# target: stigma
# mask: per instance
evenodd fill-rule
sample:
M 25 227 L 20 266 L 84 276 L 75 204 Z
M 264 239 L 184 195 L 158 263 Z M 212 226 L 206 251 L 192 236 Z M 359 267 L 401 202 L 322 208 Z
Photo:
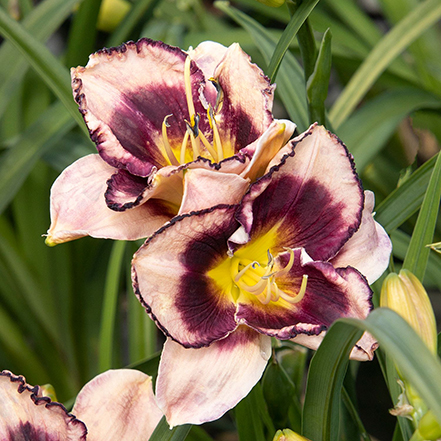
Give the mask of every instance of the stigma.
M 211 143 L 199 127 L 201 116 L 195 112 L 192 89 L 191 78 L 191 58 L 187 56 L 184 66 L 184 79 L 185 91 L 189 120 L 185 119 L 186 131 L 182 141 L 170 140 L 166 129 L 170 127 L 168 120 L 171 116 L 180 117 L 172 114 L 165 116 L 162 125 L 162 142 L 160 146 L 161 153 L 168 164 L 178 166 L 195 160 L 199 157 L 204 157 L 216 162 L 222 161 L 225 157 L 225 151 L 218 128 L 218 124 L 216 120 L 216 112 L 221 108 L 223 100 L 223 92 L 219 84 L 213 77 L 208 80 L 215 86 L 217 93 L 216 103 L 214 108 L 208 104 L 207 113 L 207 117 L 211 131 Z
M 291 254 L 287 264 L 284 268 L 274 271 L 274 266 L 275 260 L 269 250 L 267 251 L 268 259 L 266 266 L 256 261 L 252 261 L 236 257 L 233 257 L 231 264 L 231 275 L 234 285 L 238 287 L 241 291 L 257 298 L 261 303 L 265 305 L 271 302 L 276 302 L 282 299 L 291 304 L 299 303 L 303 298 L 305 294 L 307 285 L 308 275 L 303 275 L 299 292 L 293 295 L 285 292 L 277 286 L 277 279 L 289 273 L 294 263 L 294 251 L 289 248 L 285 250 Z

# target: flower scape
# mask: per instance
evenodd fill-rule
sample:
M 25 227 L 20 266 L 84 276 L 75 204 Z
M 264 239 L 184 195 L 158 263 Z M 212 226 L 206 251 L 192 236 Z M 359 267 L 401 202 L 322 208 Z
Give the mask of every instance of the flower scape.
M 237 404 L 261 378 L 271 354 L 271 338 L 288 339 L 316 350 L 330 325 L 340 317 L 366 318 L 372 308 L 370 284 L 379 278 L 388 265 L 392 244 L 382 227 L 373 219 L 374 193 L 363 191 L 352 157 L 341 140 L 321 126 L 314 124 L 305 132 L 293 138 L 295 123 L 272 118 L 274 86 L 236 43 L 228 48 L 208 41 L 186 52 L 157 41 L 143 39 L 92 54 L 86 67 L 72 69 L 72 90 L 99 154 L 84 157 L 67 168 L 54 183 L 51 194 L 51 224 L 46 241 L 50 246 L 85 236 L 126 240 L 147 238 L 132 260 L 133 289 L 144 308 L 167 337 L 161 357 L 156 387 L 156 401 L 171 426 L 215 420 Z M 378 343 L 366 333 L 352 350 L 351 358 L 371 360 Z

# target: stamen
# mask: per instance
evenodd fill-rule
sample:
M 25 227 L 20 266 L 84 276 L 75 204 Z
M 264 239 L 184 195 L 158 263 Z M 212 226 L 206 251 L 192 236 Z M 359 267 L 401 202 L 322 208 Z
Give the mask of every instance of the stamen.
M 189 133 L 190 132 L 186 131 L 183 141 L 181 145 L 180 156 L 180 162 L 181 164 L 185 164 L 186 163 L 185 156 L 187 145 L 189 137 Z
M 197 116 L 191 120 L 194 120 L 194 124 L 192 125 L 186 120 L 184 120 L 186 124 L 187 128 L 187 132 L 189 133 L 193 152 L 193 160 L 196 160 L 199 155 L 200 157 L 200 144 L 198 135 L 199 133 L 198 125 L 199 119 L 199 115 L 195 115 Z
M 295 255 L 294 257 L 294 252 L 292 249 L 286 248 L 285 249 L 290 252 L 290 258 L 288 263 L 285 268 L 284 268 L 279 271 L 276 272 L 277 276 L 282 276 L 288 273 L 291 269 L 293 267 L 294 261 Z
M 173 114 L 168 114 L 164 119 L 162 125 L 162 133 L 163 143 L 165 151 L 165 157 L 168 158 L 169 162 L 173 165 L 179 165 L 179 163 L 176 158 L 173 152 L 171 145 L 170 145 L 167 133 L 167 128 L 170 127 L 166 120 Z
M 224 159 L 224 154 L 220 137 L 218 129 L 216 124 L 215 117 L 212 110 L 211 106 L 208 108 L 210 109 L 209 114 L 213 131 L 213 144 L 217 152 L 218 160 L 218 162 Z
M 259 266 L 261 265 L 256 261 L 253 261 L 247 265 L 239 272 L 238 272 L 234 278 L 234 281 L 237 283 L 240 279 L 251 267 L 254 269 L 256 265 Z
M 199 131 L 199 135 L 202 142 L 207 150 L 210 154 L 216 163 L 217 161 L 218 163 L 217 155 L 216 151 L 213 148 L 204 135 L 201 131 Z
M 186 95 L 187 103 L 190 119 L 192 120 L 194 115 L 195 115 L 195 111 L 192 94 L 191 79 L 190 73 L 191 64 L 191 60 L 189 56 L 187 56 L 184 66 L 184 71 L 185 91 Z
M 301 286 L 299 291 L 296 295 L 292 296 L 291 296 L 287 294 L 281 290 L 279 290 L 279 294 L 281 298 L 290 303 L 293 304 L 300 302 L 303 298 L 305 294 L 306 290 L 307 283 L 308 277 L 307 275 L 303 275 L 302 280 Z
M 220 111 L 221 107 L 222 107 L 223 101 L 224 96 L 223 91 L 217 80 L 212 77 L 208 79 L 213 85 L 216 89 L 217 93 L 216 101 L 214 111 L 216 112 Z

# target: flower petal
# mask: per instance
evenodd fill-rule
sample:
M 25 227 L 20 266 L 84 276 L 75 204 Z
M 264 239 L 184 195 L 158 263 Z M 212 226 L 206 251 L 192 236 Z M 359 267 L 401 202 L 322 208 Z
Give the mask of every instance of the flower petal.
M 268 128 L 273 119 L 271 112 L 275 87 L 264 74 L 262 70 L 250 62 L 250 57 L 235 43 L 229 47 L 223 59 L 216 68 L 213 76 L 218 83 L 223 93 L 223 101 L 216 115 L 216 119 L 222 139 L 228 141 L 236 152 L 253 142 Z
M 156 393 L 159 405 L 163 410 L 170 425 L 173 426 L 187 423 L 198 424 L 218 419 L 227 411 L 235 406 L 241 399 L 245 397 L 261 377 L 271 353 L 271 339 L 245 327 L 241 327 L 224 339 L 215 342 L 209 347 L 197 349 L 185 349 L 180 345 L 168 339 L 165 343 L 161 358 L 156 389 Z
M 197 347 L 206 346 L 216 340 L 223 338 L 237 327 L 234 317 L 236 308 L 233 301 L 207 273 L 211 269 L 227 258 L 227 239 L 238 226 L 234 219 L 235 206 L 219 206 L 186 215 L 177 216 L 147 240 L 135 255 L 132 264 L 132 278 L 135 292 L 143 305 L 165 334 L 186 347 Z
M 296 125 L 288 120 L 274 120 L 261 137 L 244 149 L 242 150 L 252 156 L 252 158 L 246 169 L 241 174 L 241 176 L 248 177 L 252 182 L 264 174 L 269 162 L 288 141 L 294 132 Z
M 370 285 L 379 278 L 387 268 L 392 248 L 391 240 L 381 225 L 376 222 L 373 217 L 373 210 L 375 201 L 374 194 L 370 191 L 365 191 L 365 204 L 362 216 L 362 221 L 359 229 L 349 240 L 331 261 L 335 267 L 344 267 L 351 265 L 360 271 L 367 279 Z
M 273 228 L 277 229 L 278 252 L 282 251 L 283 247 L 296 248 L 304 248 L 313 260 L 327 260 L 333 257 L 358 228 L 360 224 L 363 205 L 363 192 L 350 155 L 340 140 L 321 126 L 314 125 L 300 137 L 293 141 L 294 149 L 283 157 L 275 156 L 280 162 L 272 161 L 269 166 L 269 172 L 250 187 L 242 202 L 237 218 L 244 228 L 241 237 L 249 236 L 250 240 L 263 235 Z
M 78 160 L 70 166 L 57 178 L 51 190 L 51 225 L 48 231 L 47 244 L 52 245 L 76 239 L 88 235 L 99 238 L 110 238 L 120 240 L 134 240 L 148 236 L 165 223 L 175 214 L 167 203 L 156 200 L 124 212 L 116 212 L 107 207 L 104 196 L 106 189 L 106 181 L 117 171 L 108 165 L 97 155 L 89 155 Z
M 130 440 L 134 441 L 148 439 L 154 430 L 157 424 L 162 417 L 162 413 L 156 403 L 153 393 L 151 377 L 137 370 L 121 369 L 104 372 L 96 377 L 84 386 L 77 397 L 73 411 L 87 425 L 88 431 L 87 441 L 111 441 Z
M 178 48 L 147 39 L 142 39 L 137 42 L 129 42 L 117 48 L 104 49 L 90 56 L 89 62 L 85 68 L 81 67 L 72 70 L 72 85 L 75 97 L 94 141 L 102 158 L 109 164 L 117 168 L 124 168 L 132 174 L 143 176 L 150 176 L 154 166 L 160 167 L 168 164 L 163 155 L 162 126 L 165 118 L 170 115 L 167 132 L 171 143 L 181 143 L 187 128 L 184 119 L 190 120 L 185 91 L 184 65 L 187 54 Z M 205 82 L 202 72 L 193 61 L 191 69 L 192 94 L 196 113 L 205 116 L 206 112 L 200 101 L 200 94 Z M 200 122 L 200 126 L 203 131 L 208 128 L 207 117 Z
M 361 361 L 372 361 L 374 357 L 374 352 L 379 347 L 378 343 L 371 334 L 365 332 L 360 340 L 356 344 L 352 350 L 350 355 L 350 359 Z M 324 331 L 318 335 L 299 334 L 295 337 L 291 339 L 294 342 L 301 345 L 314 350 L 317 350 L 323 339 L 327 331 Z
M 231 205 L 239 203 L 243 196 L 249 185 L 249 180 L 243 178 L 238 175 L 203 169 L 190 169 L 185 172 L 184 185 L 184 195 L 180 209 L 179 214 L 206 209 L 221 204 L 227 204 Z
M 2 401 L 0 408 L 0 439 L 6 441 L 26 440 L 30 439 L 35 440 L 67 440 L 72 441 L 85 440 L 87 431 L 84 423 L 71 414 L 59 403 L 53 402 L 47 397 L 43 397 L 39 386 L 33 387 L 27 384 L 24 377 L 15 375 L 7 371 L 2 371 L 0 375 L 0 393 Z
M 275 279 L 279 290 L 294 299 L 299 293 L 303 275 L 308 275 L 305 296 L 296 303 L 291 303 L 281 298 L 276 302 L 265 305 L 257 300 L 252 302 L 248 299 L 239 298 L 239 304 L 236 316 L 238 321 L 251 327 L 260 332 L 282 339 L 292 338 L 298 334 L 318 335 L 336 320 L 343 317 L 352 317 L 364 319 L 372 309 L 371 291 L 365 279 L 352 267 L 335 269 L 330 263 L 309 261 L 308 257 L 298 248 L 294 253 L 294 263 L 288 273 Z M 286 267 L 290 258 L 290 252 L 285 252 L 277 257 L 280 268 Z

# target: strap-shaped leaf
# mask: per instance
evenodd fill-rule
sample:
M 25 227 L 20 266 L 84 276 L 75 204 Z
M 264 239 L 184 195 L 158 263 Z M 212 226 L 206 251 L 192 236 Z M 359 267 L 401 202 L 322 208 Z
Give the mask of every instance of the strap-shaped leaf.
M 437 0 L 426 0 L 420 4 L 391 30 L 375 47 L 364 61 L 347 85 L 334 104 L 329 114 L 329 117 L 333 127 L 337 129 L 349 116 L 366 93 L 393 60 L 410 44 L 431 26 L 441 18 L 441 3 Z
M 338 420 L 341 386 L 346 369 L 351 346 L 361 334 L 361 331 L 368 331 L 375 337 L 386 354 L 393 359 L 402 374 L 414 387 L 437 418 L 441 422 L 441 386 L 439 382 L 441 375 L 441 363 L 429 350 L 406 321 L 393 311 L 386 308 L 380 308 L 373 311 L 365 321 L 347 318 L 339 320 L 331 327 L 311 363 L 305 400 L 303 427 L 303 434 L 314 441 L 336 441 L 338 437 Z
M 291 119 L 297 124 L 299 131 L 304 132 L 308 126 L 308 115 L 306 94 L 303 71 L 296 59 L 290 52 L 286 52 L 284 59 L 280 67 L 277 79 L 277 90 L 280 94 L 280 97 Z M 277 44 L 277 39 L 272 36 L 266 29 L 250 17 L 238 10 L 230 6 L 228 1 L 216 1 L 215 6 L 227 14 L 240 25 L 249 32 L 259 50 L 268 64 Z
M 11 41 L 18 48 L 56 96 L 61 100 L 80 127 L 88 135 L 87 129 L 79 112 L 76 104 L 72 98 L 70 83 L 70 77 L 68 72 L 51 52 L 42 44 L 33 38 L 33 36 L 20 24 L 14 20 L 0 6 L 0 32 L 3 36 Z
M 163 417 L 158 424 L 153 433 L 149 439 L 149 441 L 183 441 L 187 436 L 192 426 L 193 425 L 184 425 L 175 427 L 171 430 L 164 416 Z

